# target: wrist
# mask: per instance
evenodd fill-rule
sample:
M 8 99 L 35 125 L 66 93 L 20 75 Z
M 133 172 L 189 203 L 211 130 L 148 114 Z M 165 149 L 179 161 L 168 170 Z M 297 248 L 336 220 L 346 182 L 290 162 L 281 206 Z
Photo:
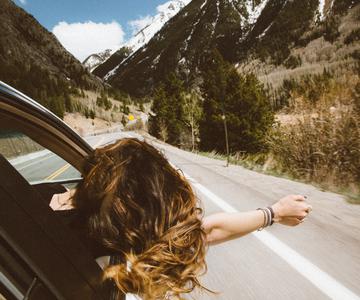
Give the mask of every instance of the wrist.
M 281 221 L 282 217 L 281 208 L 278 204 L 279 203 L 275 203 L 275 204 L 271 206 L 274 212 L 274 216 L 273 220 L 275 223 L 279 223 Z

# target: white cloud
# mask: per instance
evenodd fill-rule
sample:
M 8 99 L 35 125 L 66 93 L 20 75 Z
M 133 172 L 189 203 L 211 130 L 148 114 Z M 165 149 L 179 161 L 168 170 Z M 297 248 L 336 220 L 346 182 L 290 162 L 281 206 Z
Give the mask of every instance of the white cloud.
M 25 0 L 19 0 L 19 1 L 22 5 L 26 5 L 27 3 L 27 1 Z
M 106 49 L 118 49 L 123 42 L 125 34 L 120 24 L 115 21 L 108 23 L 95 23 L 91 21 L 83 23 L 74 23 L 60 22 L 54 27 L 52 31 L 65 48 L 70 52 L 78 59 L 82 62 L 88 55 L 100 52 Z
M 137 18 L 139 19 L 132 20 L 128 22 L 128 24 L 130 27 L 132 31 L 132 35 L 134 35 L 136 34 L 142 29 L 148 25 L 151 24 L 152 20 L 152 18 L 150 15 L 146 15 L 148 16 Z

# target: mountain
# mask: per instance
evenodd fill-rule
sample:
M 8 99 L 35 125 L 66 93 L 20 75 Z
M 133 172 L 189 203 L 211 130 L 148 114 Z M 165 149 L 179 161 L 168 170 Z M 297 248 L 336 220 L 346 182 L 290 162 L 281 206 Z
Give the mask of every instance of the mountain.
M 174 16 L 192 0 L 171 0 L 157 7 L 158 13 L 154 16 L 150 18 L 146 25 L 137 32 L 129 41 L 124 44 L 120 50 L 114 53 L 110 61 L 103 60 L 104 65 L 100 68 L 94 70 L 94 74 L 100 77 L 107 77 L 111 76 L 113 69 L 127 58 L 131 57 L 136 51 L 148 43 L 151 38 Z
M 132 55 L 107 67 L 110 71 L 103 77 L 108 83 L 138 97 L 146 95 L 171 72 L 176 72 L 181 75 L 183 79 L 190 82 L 197 78 L 202 66 L 203 59 L 213 48 L 217 48 L 226 60 L 239 65 L 251 59 L 257 59 L 276 66 L 283 64 L 291 55 L 292 49 L 306 46 L 312 40 L 323 37 L 332 44 L 338 37 L 339 27 L 339 18 L 350 9 L 358 4 L 360 0 L 209 0 L 193 0 L 158 31 L 151 40 Z
M 104 51 L 96 54 L 92 54 L 87 57 L 82 63 L 87 69 L 91 72 L 98 66 L 108 59 L 111 55 L 113 51 L 111 49 L 107 49 Z
M 79 89 L 97 89 L 102 87 L 102 83 L 93 75 L 73 56 L 64 48 L 53 34 L 47 30 L 32 16 L 9 0 L 0 0 L 0 79 L 32 97 L 40 102 L 61 116 L 66 108 L 69 108 L 69 95 Z

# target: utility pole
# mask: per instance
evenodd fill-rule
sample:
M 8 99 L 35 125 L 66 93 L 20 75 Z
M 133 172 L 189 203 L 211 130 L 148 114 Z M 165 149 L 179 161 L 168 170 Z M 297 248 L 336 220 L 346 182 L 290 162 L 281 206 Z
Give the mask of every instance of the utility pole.
M 226 150 L 227 154 L 227 160 L 226 167 L 230 166 L 229 165 L 230 156 L 229 149 L 228 134 L 226 118 L 224 110 L 223 112 L 222 119 L 223 119 L 225 135 Z

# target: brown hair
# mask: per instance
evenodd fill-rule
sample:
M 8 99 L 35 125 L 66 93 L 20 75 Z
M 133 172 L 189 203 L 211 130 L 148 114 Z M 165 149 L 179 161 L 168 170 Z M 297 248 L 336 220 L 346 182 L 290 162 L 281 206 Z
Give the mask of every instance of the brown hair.
M 93 155 L 89 158 L 93 166 L 86 173 L 83 181 L 78 187 L 73 199 L 75 207 L 88 214 L 89 228 L 92 235 L 108 248 L 120 254 L 131 264 L 127 267 L 126 263 L 108 267 L 105 271 L 105 278 L 112 278 L 123 293 L 134 293 L 146 299 L 162 299 L 170 297 L 180 298 L 182 293 L 187 293 L 198 287 L 203 288 L 198 279 L 199 274 L 206 271 L 205 255 L 206 247 L 206 237 L 201 225 L 202 210 L 198 206 L 197 200 L 189 183 L 179 172 L 172 167 L 162 153 L 148 143 L 135 139 L 122 139 L 114 144 L 95 150 Z

